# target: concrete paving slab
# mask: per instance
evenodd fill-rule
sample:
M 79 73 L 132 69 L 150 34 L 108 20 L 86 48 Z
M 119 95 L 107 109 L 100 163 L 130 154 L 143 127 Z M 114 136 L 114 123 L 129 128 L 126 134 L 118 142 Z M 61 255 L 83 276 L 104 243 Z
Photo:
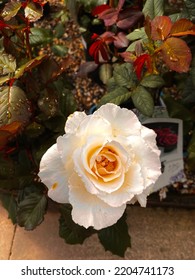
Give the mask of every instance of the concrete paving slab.
M 9 259 L 12 243 L 14 237 L 15 227 L 12 223 L 8 218 L 8 215 L 6 211 L 2 206 L 0 203 L 0 260 L 7 260 Z
M 195 210 L 175 209 L 151 208 L 144 208 L 136 207 L 128 207 L 128 219 L 129 229 L 132 239 L 132 248 L 126 251 L 125 259 L 182 259 L 195 259 Z M 72 260 L 81 259 L 94 259 L 98 260 L 105 259 L 121 259 L 121 258 L 108 252 L 105 252 L 96 235 L 89 238 L 85 241 L 83 245 L 68 245 L 58 236 L 58 224 L 59 214 L 54 207 L 47 212 L 44 223 L 32 231 L 25 231 L 23 228 L 17 227 L 10 259 L 15 260 L 30 260 L 34 259 L 39 260 L 51 260 L 68 259 Z

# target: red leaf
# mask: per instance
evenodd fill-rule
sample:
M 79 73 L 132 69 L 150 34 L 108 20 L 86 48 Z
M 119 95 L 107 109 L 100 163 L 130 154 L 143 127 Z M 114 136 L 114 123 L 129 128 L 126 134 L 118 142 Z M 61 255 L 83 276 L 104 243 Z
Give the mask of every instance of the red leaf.
M 89 53 L 94 59 L 97 64 L 98 64 L 101 62 L 103 62 L 108 61 L 109 57 L 108 49 L 107 45 L 113 42 L 114 40 L 114 33 L 112 32 L 106 31 L 108 32 L 105 32 L 99 36 L 97 37 L 96 35 L 98 34 L 93 34 L 93 37 L 98 39 L 91 45 L 89 49 Z
M 171 37 L 166 40 L 161 47 L 161 48 L 163 59 L 169 68 L 177 72 L 188 72 L 189 70 L 190 65 L 192 57 L 191 52 L 185 41 L 181 40 L 183 39 Z
M 156 16 L 151 22 L 151 36 L 153 40 L 160 40 L 164 41 L 166 39 L 170 32 L 172 25 L 171 19 L 167 16 Z
M 101 4 L 103 5 L 96 6 L 92 11 L 92 15 L 95 16 L 100 14 L 106 10 L 112 8 L 110 6 L 106 4 Z
M 106 61 L 109 59 L 109 55 L 107 50 L 107 46 L 106 46 L 105 42 L 101 41 L 102 40 L 98 40 L 96 41 L 91 45 L 89 49 L 89 53 L 94 59 L 96 64 L 100 64 L 98 63 Z
M 133 65 L 135 69 L 137 77 L 140 81 L 141 77 L 141 76 L 142 70 L 143 69 L 145 62 L 150 73 L 151 71 L 151 58 L 149 54 L 144 54 L 142 55 L 141 55 L 135 60 Z
M 9 25 L 7 25 L 4 21 L 0 20 L 0 30 L 4 29 L 5 27 L 9 27 Z

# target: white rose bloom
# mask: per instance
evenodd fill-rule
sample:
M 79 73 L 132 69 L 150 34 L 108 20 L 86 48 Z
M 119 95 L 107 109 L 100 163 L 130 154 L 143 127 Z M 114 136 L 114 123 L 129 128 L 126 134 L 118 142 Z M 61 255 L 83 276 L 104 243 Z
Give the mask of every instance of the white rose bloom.
M 156 135 L 154 131 L 142 126 L 135 114 L 130 110 L 111 104 L 105 104 L 92 115 L 87 115 L 83 112 L 76 112 L 68 117 L 65 127 L 66 134 L 57 138 L 57 143 L 52 146 L 43 156 L 40 164 L 40 170 L 39 175 L 42 181 L 49 189 L 48 194 L 50 198 L 60 203 L 70 203 L 72 206 L 72 217 L 74 222 L 87 228 L 91 226 L 98 230 L 115 224 L 119 218 L 123 215 L 127 203 L 133 203 L 138 200 L 142 207 L 146 206 L 146 197 L 151 191 L 152 186 L 161 174 L 160 152 L 156 145 Z

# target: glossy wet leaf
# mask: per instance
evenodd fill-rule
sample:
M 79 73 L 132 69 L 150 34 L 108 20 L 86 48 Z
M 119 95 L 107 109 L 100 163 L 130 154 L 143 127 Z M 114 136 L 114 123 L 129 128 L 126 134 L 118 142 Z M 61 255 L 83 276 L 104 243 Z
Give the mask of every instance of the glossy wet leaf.
M 34 1 L 29 1 L 27 5 L 24 10 L 25 16 L 30 22 L 34 22 L 38 20 L 42 17 L 43 13 L 43 8 L 42 6 L 38 4 L 33 2 Z
M 4 7 L 2 12 L 1 15 L 4 19 L 6 21 L 8 21 L 17 14 L 20 9 L 22 5 L 23 4 L 19 1 L 10 1 L 4 5 L 6 6 Z
M 16 60 L 12 55 L 8 54 L 4 53 L 6 52 L 0 52 L 0 75 L 5 75 L 11 73 L 13 73 L 16 69 Z
M 124 214 L 117 222 L 117 223 L 109 227 L 102 229 L 98 232 L 98 237 L 101 243 L 106 251 L 108 250 L 112 252 L 114 254 L 124 257 L 127 248 L 131 247 L 131 239 L 128 232 L 128 227 L 126 221 L 126 214 Z
M 10 86 L 5 86 L 0 88 L 0 105 L 1 103 L 0 110 L 0 121 L 1 125 L 5 125 L 10 124 L 14 122 L 18 122 L 23 124 L 23 125 L 27 123 L 31 115 L 29 101 L 27 100 L 25 92 L 20 88 L 16 86 L 8 87 Z
M 143 86 L 139 86 L 133 91 L 132 96 L 132 100 L 133 102 L 135 107 L 143 114 L 149 117 L 151 117 L 153 113 L 154 109 L 154 102 L 152 97 L 149 91 L 147 91 Z
M 164 60 L 166 64 L 170 69 L 180 73 L 183 72 L 188 72 L 189 70 L 190 65 L 192 57 L 191 52 L 188 46 L 185 41 L 179 38 L 177 38 L 171 37 L 166 40 L 161 47 L 163 60 Z
M 17 79 L 21 77 L 26 71 L 30 71 L 31 70 L 40 64 L 47 56 L 48 55 L 41 55 L 37 57 L 33 59 L 32 59 L 26 63 L 22 65 L 18 68 L 17 69 L 15 72 L 14 78 Z

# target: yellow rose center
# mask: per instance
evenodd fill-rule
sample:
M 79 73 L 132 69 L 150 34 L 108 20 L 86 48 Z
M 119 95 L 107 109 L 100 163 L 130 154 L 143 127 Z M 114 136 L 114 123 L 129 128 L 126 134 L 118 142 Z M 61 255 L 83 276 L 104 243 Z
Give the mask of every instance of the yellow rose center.
M 99 153 L 96 157 L 93 168 L 92 169 L 95 174 L 100 177 L 108 175 L 115 173 L 116 169 L 118 169 L 118 157 L 116 153 L 110 148 L 104 147 Z

